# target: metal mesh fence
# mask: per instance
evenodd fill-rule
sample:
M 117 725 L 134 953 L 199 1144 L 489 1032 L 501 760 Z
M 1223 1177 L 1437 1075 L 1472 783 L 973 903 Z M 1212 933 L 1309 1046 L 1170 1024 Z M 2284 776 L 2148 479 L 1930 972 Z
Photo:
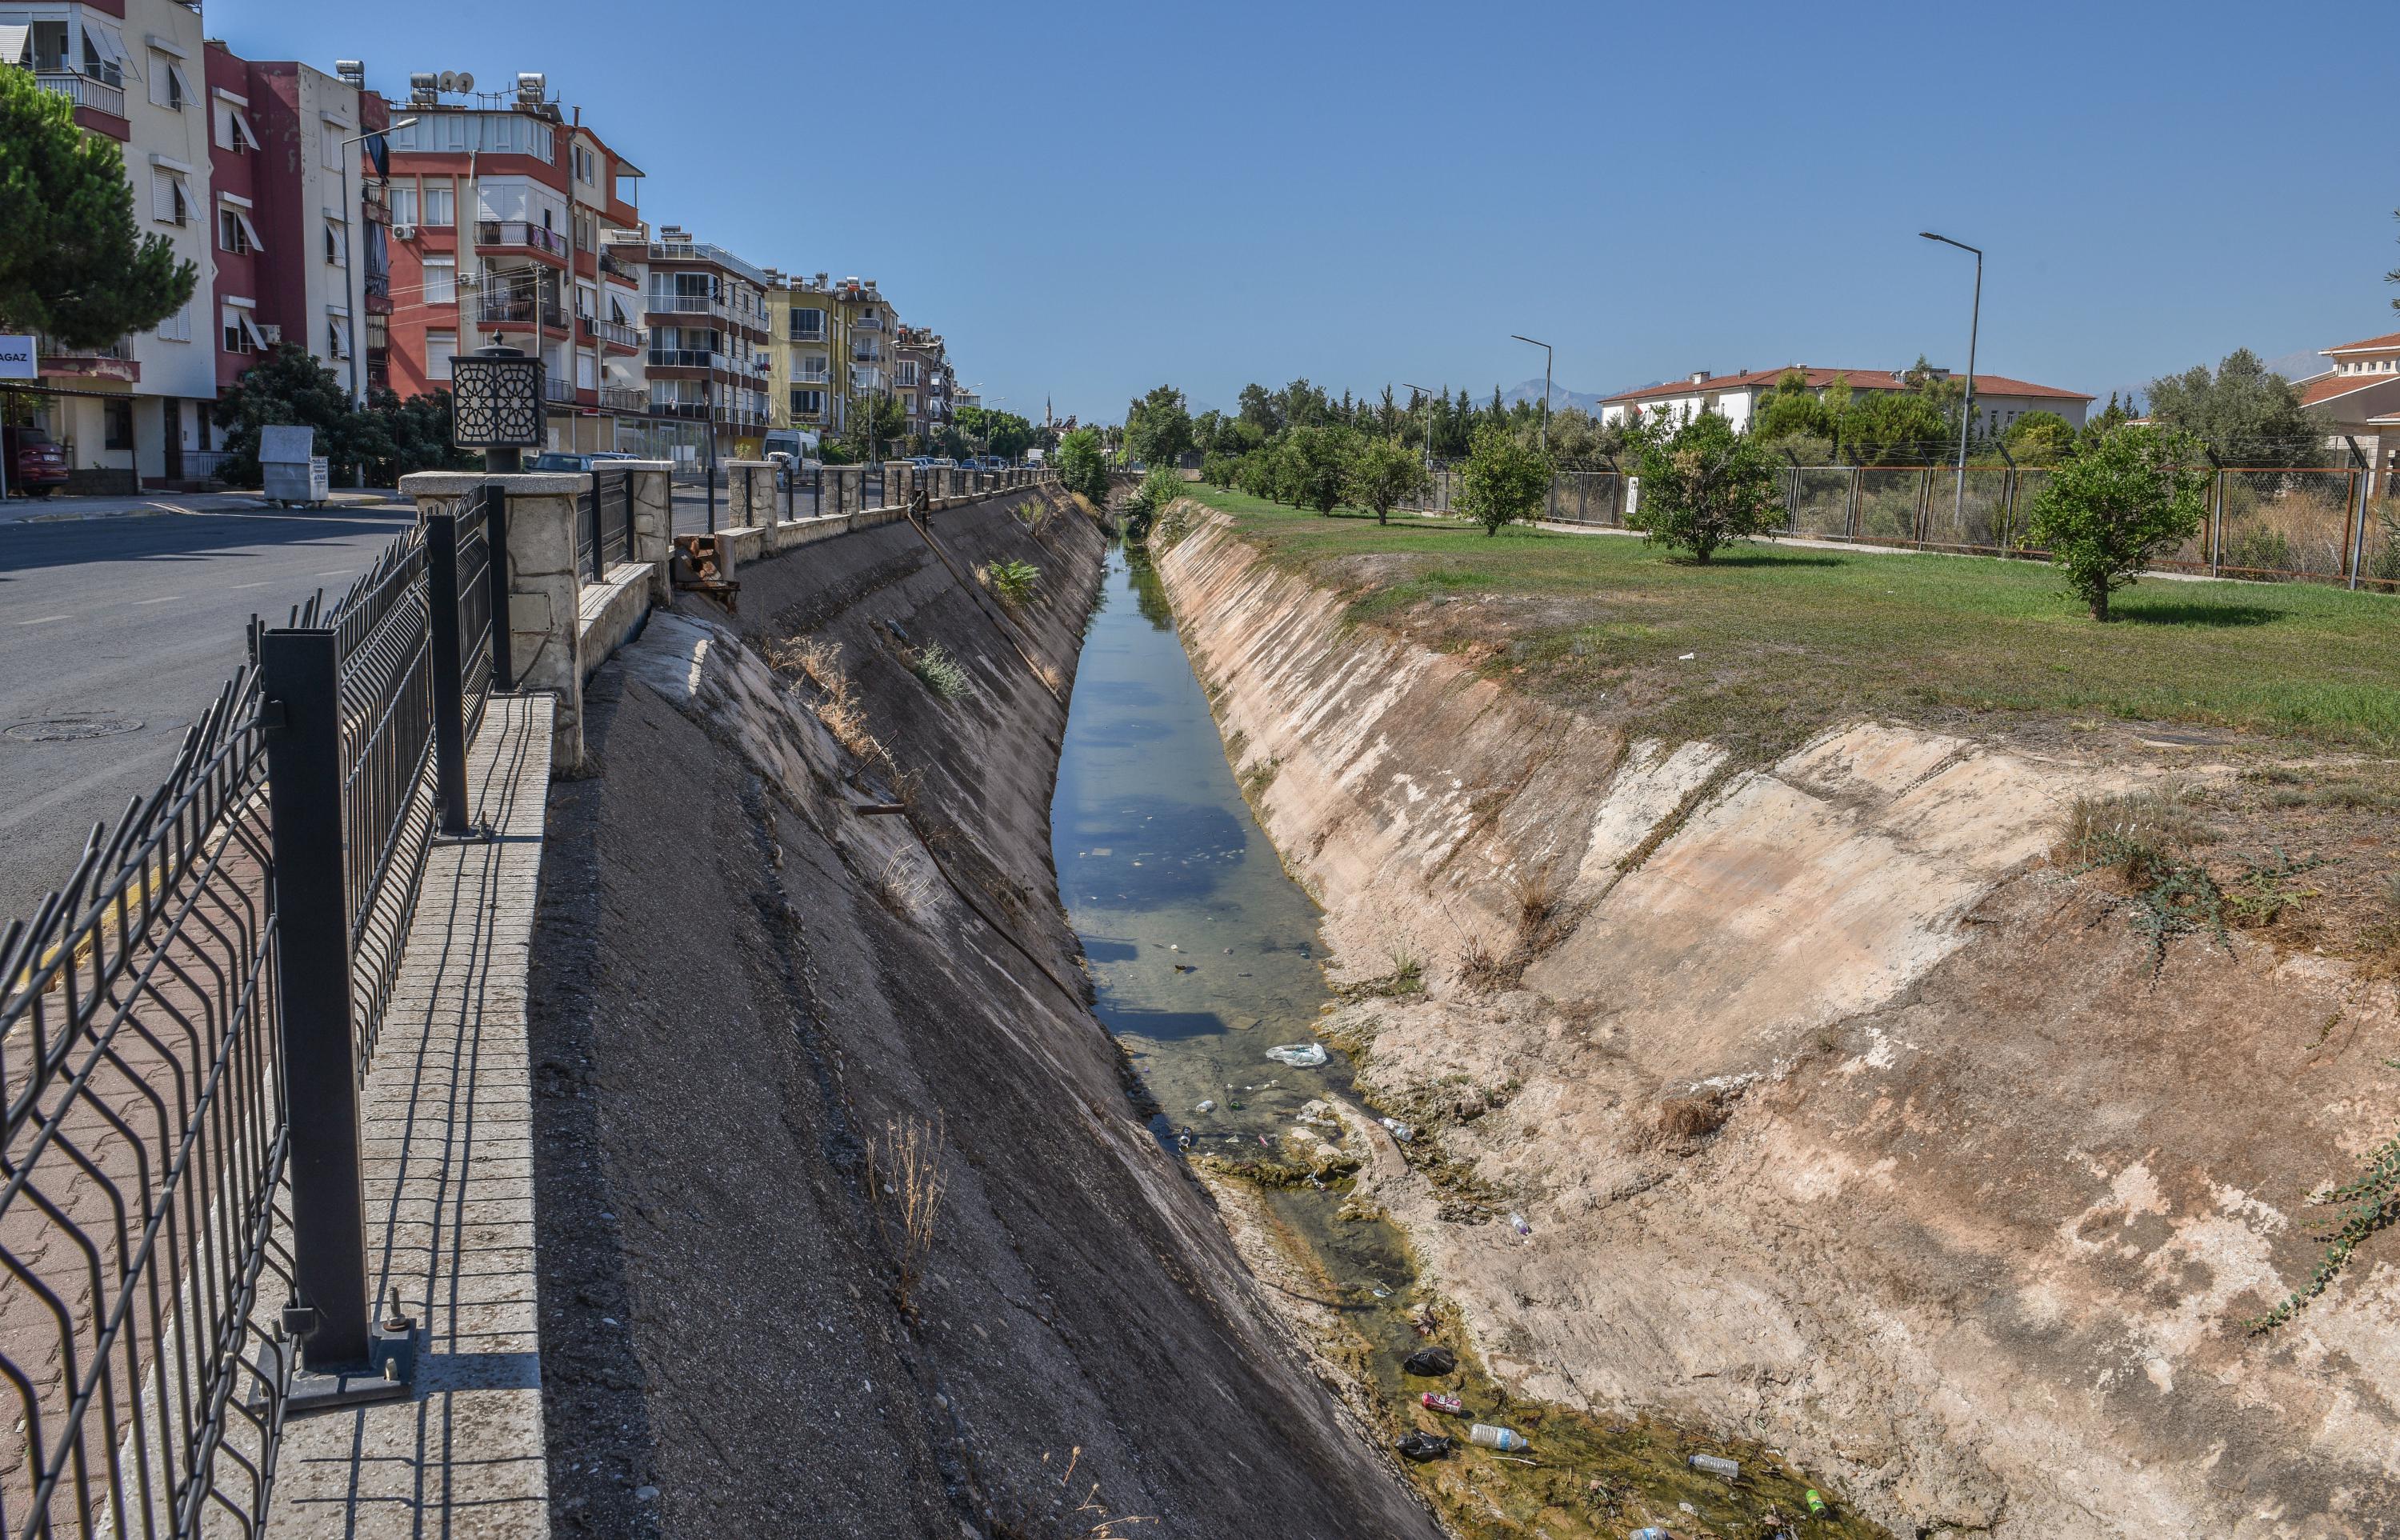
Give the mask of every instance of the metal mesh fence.
M 2216 570 L 2229 575 L 2251 578 L 2291 576 L 2340 577 L 2347 573 L 2359 487 L 2359 473 L 2349 470 L 2287 469 L 2227 469 L 2218 477 Z M 2208 557 L 2203 541 L 2193 541 L 2173 558 L 2182 566 L 2204 565 Z

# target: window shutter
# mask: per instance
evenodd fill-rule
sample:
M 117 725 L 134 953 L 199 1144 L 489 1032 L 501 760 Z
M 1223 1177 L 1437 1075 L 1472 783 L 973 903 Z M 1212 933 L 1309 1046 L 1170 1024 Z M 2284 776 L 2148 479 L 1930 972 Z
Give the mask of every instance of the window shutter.
M 236 208 L 233 211 L 244 237 L 252 251 L 263 251 L 263 244 L 255 228 L 246 212 Z
M 249 152 L 257 153 L 261 148 L 260 143 L 246 116 L 239 109 L 234 109 L 232 115 L 233 122 L 242 143 Z

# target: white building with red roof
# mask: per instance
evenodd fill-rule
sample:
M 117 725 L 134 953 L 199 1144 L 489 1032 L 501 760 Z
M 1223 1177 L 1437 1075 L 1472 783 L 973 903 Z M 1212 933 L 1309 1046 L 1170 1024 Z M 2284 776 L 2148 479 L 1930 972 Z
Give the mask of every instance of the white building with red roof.
M 1699 370 L 1684 378 L 1604 397 L 1600 416 L 1603 424 L 1665 412 L 1687 418 L 1702 412 L 1716 412 L 1738 428 L 1747 426 L 1755 409 L 1787 374 L 1799 373 L 1820 397 L 1839 378 L 1855 392 L 1912 389 L 1908 370 L 1847 370 L 1790 364 L 1775 368 L 1720 376 Z M 1974 412 L 1984 431 L 2001 431 L 2025 413 L 2038 410 L 2053 413 L 2077 429 L 2083 425 L 2093 396 L 1995 375 L 1979 374 L 1974 376 Z M 1950 378 L 1949 371 L 1933 370 L 1936 377 Z
M 2327 371 L 2298 382 L 2303 404 L 2319 419 L 2329 436 L 2355 436 L 2373 464 L 2393 464 L 2393 451 L 2400 446 L 2400 332 L 2321 349 L 2332 365 Z

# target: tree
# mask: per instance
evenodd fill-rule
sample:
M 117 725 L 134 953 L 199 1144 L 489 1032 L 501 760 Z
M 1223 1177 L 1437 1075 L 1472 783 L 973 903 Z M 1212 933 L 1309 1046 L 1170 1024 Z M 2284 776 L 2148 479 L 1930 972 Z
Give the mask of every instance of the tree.
M 1548 457 L 1525 443 L 1500 420 L 1492 420 L 1478 428 L 1460 476 L 1459 505 L 1484 525 L 1488 538 L 1505 525 L 1530 520 L 1548 496 L 1553 469 Z
M 1757 439 L 1736 430 L 1721 414 L 1704 411 L 1680 426 L 1661 424 L 1643 434 L 1637 457 L 1641 475 L 1637 508 L 1626 517 L 1629 526 L 1643 530 L 1646 540 L 1690 552 L 1695 561 L 1705 566 L 1723 544 L 1775 531 L 1784 525 L 1782 492 L 1775 457 Z
M 1278 433 L 1286 427 L 1280 398 L 1259 384 L 1251 383 L 1243 388 L 1237 398 L 1239 421 L 1255 429 L 1260 436 L 1257 442 L 1261 443 Z
M 1387 525 L 1389 510 L 1409 496 L 1423 492 L 1430 483 L 1421 457 L 1395 437 L 1363 436 L 1353 449 L 1345 473 L 1346 491 L 1351 502 L 1375 510 L 1379 525 Z
M 2025 411 L 2010 425 L 2003 439 L 2009 456 L 2022 465 L 2053 465 L 2074 450 L 2076 431 L 2060 415 L 2041 410 Z
M 281 424 L 314 429 L 316 452 L 338 466 L 353 466 L 367 458 L 388 458 L 393 446 L 389 434 L 368 415 L 356 412 L 340 380 L 302 346 L 282 342 L 241 375 L 234 388 L 220 397 L 214 407 L 215 425 L 225 432 L 225 459 L 219 473 L 233 484 L 259 485 L 262 474 L 257 456 L 263 427 Z
M 1148 464 L 1178 464 L 1182 455 L 1193 447 L 1193 425 L 1182 392 L 1170 385 L 1161 385 L 1129 404 L 1125 426 L 1125 448 L 1127 458 Z
M 1282 487 L 1295 506 L 1329 514 L 1339 505 L 1345 482 L 1356 433 L 1345 428 L 1327 425 L 1293 427 L 1283 435 Z
M 2268 369 L 2253 352 L 2243 348 L 2225 357 L 2213 375 L 2204 365 L 2151 381 L 2147 389 L 2150 418 L 2158 425 L 2181 430 L 2217 446 L 2229 461 L 2247 465 L 2279 466 L 2312 463 L 2321 453 L 2325 431 L 2301 404 L 2298 388 Z
M 2177 429 L 2130 424 L 2117 428 L 2079 449 L 2054 470 L 2034 506 L 2029 533 L 2034 545 L 2048 549 L 2052 563 L 2063 570 L 2069 592 L 2085 602 L 2095 622 L 2108 620 L 2110 593 L 2133 583 L 2153 556 L 2191 538 L 2201 527 L 2212 472 L 2197 438 Z
M 1079 429 L 1063 436 L 1056 453 L 1056 467 L 1060 484 L 1070 491 L 1081 494 L 1097 507 L 1105 507 L 1108 496 L 1108 468 L 1102 453 L 1099 434 L 1093 429 Z
M 47 334 L 67 348 L 102 347 L 168 319 L 190 301 L 198 278 L 193 264 L 179 260 L 165 237 L 139 235 L 121 151 L 113 141 L 77 129 L 68 101 L 39 87 L 29 71 L 0 68 L 0 316 L 13 326 Z
M 886 449 L 901 441 L 907 431 L 906 409 L 895 397 L 880 394 L 857 397 L 843 439 L 845 451 L 859 463 L 876 463 Z
M 1761 401 L 1752 422 L 1752 430 L 1763 443 L 1797 438 L 1829 440 L 1836 437 L 1835 415 L 1809 386 L 1803 371 L 1795 369 L 1782 373 L 1772 390 Z M 1846 380 L 1844 407 L 1848 403 Z

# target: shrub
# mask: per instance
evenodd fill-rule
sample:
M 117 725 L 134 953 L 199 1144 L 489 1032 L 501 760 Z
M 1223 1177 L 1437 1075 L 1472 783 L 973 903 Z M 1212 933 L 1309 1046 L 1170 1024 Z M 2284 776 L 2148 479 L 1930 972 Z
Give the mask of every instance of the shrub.
M 1476 430 L 1469 456 L 1460 474 L 1459 506 L 1476 518 L 1490 537 L 1505 525 L 1530 520 L 1547 497 L 1553 473 L 1549 459 L 1500 425 L 1488 423 Z
M 1639 492 L 1636 509 L 1627 516 L 1627 525 L 1643 530 L 1646 540 L 1690 552 L 1694 561 L 1705 565 L 1724 544 L 1780 530 L 1784 525 L 1781 481 L 1774 457 L 1759 442 L 1739 431 L 1721 414 L 1704 412 L 1678 425 L 1662 424 L 1645 429 L 1638 440 Z
M 1020 561 L 1008 560 L 994 563 L 977 572 L 987 588 L 1011 606 L 1021 606 L 1030 601 L 1034 594 L 1040 573 L 1039 566 Z
M 1151 467 L 1127 500 L 1124 510 L 1126 539 L 1138 544 L 1145 542 L 1153 525 L 1171 504 L 1185 494 L 1185 484 L 1179 470 L 1166 464 Z
M 1223 489 L 1235 487 L 1240 472 L 1240 461 L 1234 457 L 1221 453 L 1211 452 L 1204 456 L 1201 470 L 1202 480 L 1211 486 Z
M 937 644 L 930 644 L 914 651 L 907 660 L 911 672 L 942 700 L 954 701 L 965 695 L 971 688 L 971 680 L 962 664 Z
M 2282 530 L 2261 525 L 2254 525 L 2227 544 L 2219 559 L 2221 566 L 2241 569 L 2261 577 L 2272 577 L 2293 569 L 2296 565 L 2289 540 Z
M 2094 621 L 2107 621 L 2110 593 L 2132 583 L 2155 555 L 2189 538 L 2201 527 L 2211 472 L 2198 442 L 2181 431 L 2130 424 L 2104 432 L 2060 465 L 2036 500 L 2029 533 L 2032 544 L 2048 550 L 2071 593 L 2085 603 Z

